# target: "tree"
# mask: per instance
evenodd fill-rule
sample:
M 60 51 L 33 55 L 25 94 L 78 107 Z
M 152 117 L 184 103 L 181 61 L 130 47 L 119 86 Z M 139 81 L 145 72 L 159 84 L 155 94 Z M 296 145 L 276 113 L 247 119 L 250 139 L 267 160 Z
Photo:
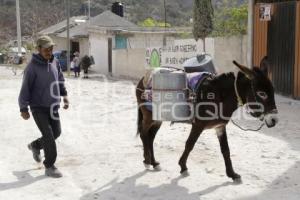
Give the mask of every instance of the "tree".
M 239 7 L 233 8 L 225 8 L 219 9 L 215 18 L 213 35 L 216 36 L 222 36 L 239 35 L 243 35 L 247 33 L 248 10 L 248 8 L 247 3 Z
M 165 24 L 164 22 L 160 22 L 155 20 L 156 19 L 148 18 L 143 21 L 138 23 L 139 26 L 146 27 L 170 27 L 172 26 L 168 23 Z
M 211 2 L 211 0 L 195 0 L 194 2 L 193 15 L 193 34 L 196 41 L 198 41 L 198 39 L 202 39 L 203 41 L 203 51 L 206 52 L 205 45 L 205 39 L 213 30 L 213 16 L 214 16 L 213 12 L 213 8 Z

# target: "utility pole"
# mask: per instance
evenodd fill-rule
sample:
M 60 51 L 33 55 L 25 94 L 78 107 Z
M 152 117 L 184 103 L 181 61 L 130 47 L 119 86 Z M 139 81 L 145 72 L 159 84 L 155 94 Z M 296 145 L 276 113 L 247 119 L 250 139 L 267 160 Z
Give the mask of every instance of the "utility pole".
M 88 0 L 88 29 L 90 25 L 91 14 L 90 11 L 91 4 L 91 0 Z M 91 49 L 90 40 L 89 42 L 89 46 L 88 53 L 90 57 L 91 54 Z
M 67 4 L 66 9 L 67 7 L 67 71 L 69 77 L 70 75 L 70 0 L 66 0 Z
M 21 39 L 21 32 L 20 17 L 20 11 L 19 0 L 16 0 L 16 11 L 17 27 L 17 35 L 18 51 L 19 56 L 22 53 L 21 48 L 22 44 L 20 43 L 22 42 Z
M 163 39 L 163 46 L 165 47 L 167 42 L 166 41 L 166 35 L 167 21 L 166 8 L 166 4 L 165 0 L 164 1 L 164 25 L 165 31 Z
M 88 0 L 88 21 L 90 26 L 90 21 L 91 15 L 90 10 L 91 2 L 92 1 Z
M 167 21 L 166 8 L 166 4 L 165 0 L 164 1 L 164 16 L 165 30 L 167 27 Z

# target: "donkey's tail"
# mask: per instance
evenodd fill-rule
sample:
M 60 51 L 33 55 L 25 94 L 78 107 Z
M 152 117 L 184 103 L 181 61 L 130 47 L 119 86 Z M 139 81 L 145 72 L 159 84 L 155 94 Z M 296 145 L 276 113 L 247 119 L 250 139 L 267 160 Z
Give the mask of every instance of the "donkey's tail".
M 142 129 L 142 125 L 143 115 L 141 110 L 142 109 L 138 107 L 137 120 L 137 132 L 136 136 L 139 136 L 137 135 L 141 134 Z

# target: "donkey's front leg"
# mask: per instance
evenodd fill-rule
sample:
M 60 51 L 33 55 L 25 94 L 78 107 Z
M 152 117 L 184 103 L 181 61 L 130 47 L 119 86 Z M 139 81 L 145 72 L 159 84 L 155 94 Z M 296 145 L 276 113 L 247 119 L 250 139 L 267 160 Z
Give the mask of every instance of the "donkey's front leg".
M 192 127 L 190 134 L 186 142 L 185 149 L 179 161 L 179 166 L 180 164 L 181 169 L 180 173 L 184 175 L 188 175 L 188 169 L 186 165 L 187 160 L 190 153 L 193 149 L 195 144 L 203 130 L 203 127 L 195 126 L 197 125 L 193 124 Z
M 216 129 L 220 145 L 222 154 L 223 154 L 224 162 L 225 160 L 226 172 L 227 176 L 233 179 L 233 180 L 238 182 L 241 181 L 241 177 L 239 174 L 235 173 L 233 168 L 230 156 L 230 151 L 228 143 L 226 130 L 225 126 Z

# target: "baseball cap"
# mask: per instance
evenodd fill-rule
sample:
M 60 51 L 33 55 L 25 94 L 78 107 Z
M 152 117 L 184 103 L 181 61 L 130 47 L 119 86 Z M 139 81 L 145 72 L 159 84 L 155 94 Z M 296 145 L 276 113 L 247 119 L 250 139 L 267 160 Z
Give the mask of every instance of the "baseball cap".
M 36 41 L 36 46 L 39 47 L 44 48 L 48 48 L 55 45 L 55 44 L 51 38 L 49 36 L 43 35 L 44 36 L 40 36 Z

